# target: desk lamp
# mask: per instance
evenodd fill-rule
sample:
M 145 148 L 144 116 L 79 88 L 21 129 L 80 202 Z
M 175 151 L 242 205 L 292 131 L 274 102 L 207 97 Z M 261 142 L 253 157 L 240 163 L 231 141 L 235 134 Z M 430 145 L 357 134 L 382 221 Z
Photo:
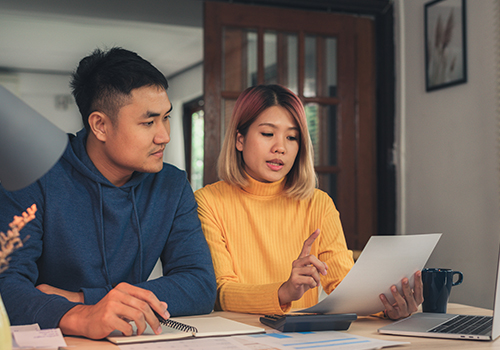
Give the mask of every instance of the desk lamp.
M 64 151 L 68 141 L 67 135 L 10 92 L 4 87 L 0 85 L 0 183 L 6 190 L 15 191 L 27 186 L 35 181 L 49 171 L 58 160 Z M 11 340 L 10 323 L 1 298 L 0 299 L 0 343 L 3 348 L 12 349 Z M 1 259 L 4 267 L 8 260 L 7 255 L 22 244 L 18 237 L 19 233 L 16 226 L 16 234 L 7 236 L 2 233 Z M 16 246 L 4 251 L 4 244 L 7 240 L 12 244 L 18 242 Z
M 18 190 L 31 184 L 50 170 L 64 152 L 68 141 L 67 135 L 62 131 L 26 104 L 4 87 L 0 85 L 0 182 L 5 189 L 11 191 Z

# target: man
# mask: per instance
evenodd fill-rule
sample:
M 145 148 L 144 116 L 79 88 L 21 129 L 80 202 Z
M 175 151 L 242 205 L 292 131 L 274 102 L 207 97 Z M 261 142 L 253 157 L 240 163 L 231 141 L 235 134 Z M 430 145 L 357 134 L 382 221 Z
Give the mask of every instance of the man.
M 37 217 L 20 232 L 28 238 L 24 246 L 13 254 L 9 269 L 0 275 L 0 291 L 12 324 L 39 323 L 42 328 L 60 327 L 64 334 L 100 339 L 116 329 L 127 335 L 133 334 L 130 321 L 134 321 L 140 334 L 148 325 L 159 334 L 162 330 L 154 312 L 164 317 L 206 313 L 211 312 L 215 300 L 216 286 L 211 257 L 199 223 L 196 203 L 185 173 L 171 165 L 163 163 L 163 151 L 170 138 L 169 117 L 172 107 L 166 92 L 169 83 L 155 67 L 135 53 L 119 48 L 114 48 L 106 52 L 97 50 L 81 61 L 73 76 L 71 86 L 85 126 L 76 136 L 70 134 L 70 143 L 59 162 L 37 182 L 20 191 L 8 192 L 0 186 L 0 227 L 6 227 L 13 217 L 35 203 L 38 208 Z M 151 281 L 146 281 L 159 257 L 162 263 L 163 276 Z

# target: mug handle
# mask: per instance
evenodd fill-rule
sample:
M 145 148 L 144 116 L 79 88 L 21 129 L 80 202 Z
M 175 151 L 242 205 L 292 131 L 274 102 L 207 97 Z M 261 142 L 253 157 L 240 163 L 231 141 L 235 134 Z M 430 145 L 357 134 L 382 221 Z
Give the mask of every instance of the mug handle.
M 463 276 L 462 272 L 458 271 L 453 271 L 452 273 L 453 279 L 455 275 L 458 275 L 458 279 L 457 281 L 452 283 L 452 286 L 455 286 L 460 285 L 463 281 Z

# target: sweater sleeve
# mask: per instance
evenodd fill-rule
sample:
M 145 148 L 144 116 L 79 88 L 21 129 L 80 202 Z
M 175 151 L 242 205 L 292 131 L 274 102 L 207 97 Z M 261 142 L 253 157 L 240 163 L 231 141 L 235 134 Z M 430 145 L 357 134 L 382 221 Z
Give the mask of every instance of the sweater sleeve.
M 77 304 L 73 303 L 62 297 L 54 295 L 48 295 L 39 291 L 35 286 L 38 276 L 37 260 L 41 256 L 43 248 L 43 219 L 44 209 L 40 183 L 38 182 L 20 191 L 12 192 L 7 192 L 0 185 L 0 231 L 5 232 L 14 215 L 19 215 L 35 202 L 38 210 L 34 219 L 21 230 L 20 235 L 24 242 L 24 246 L 10 255 L 10 260 L 8 269 L 0 274 L 0 293 L 12 325 L 16 325 L 38 323 L 41 328 L 56 328 L 62 316 Z
M 284 305 L 280 305 L 278 295 L 278 291 L 282 282 L 266 284 L 249 284 L 241 282 L 233 267 L 233 263 L 231 255 L 226 246 L 226 240 L 220 219 L 214 210 L 215 206 L 203 195 L 203 190 L 199 190 L 194 194 L 198 203 L 198 212 L 202 227 L 204 233 L 211 252 L 217 283 L 217 293 L 216 310 L 251 313 L 266 314 L 282 314 L 290 310 L 291 303 Z
M 321 233 L 319 238 L 320 242 L 318 257 L 321 261 L 326 262 L 328 268 L 328 272 L 326 276 L 321 276 L 321 283 L 323 288 L 327 294 L 331 293 L 348 273 L 354 264 L 352 253 L 347 247 L 345 238 L 340 219 L 339 214 L 331 198 L 327 195 L 323 194 L 318 207 L 323 208 L 321 215 L 323 219 Z
M 216 285 L 210 252 L 201 228 L 197 213 L 197 205 L 190 185 L 186 180 L 176 210 L 174 222 L 161 257 L 163 272 L 163 276 L 153 280 L 137 284 L 138 287 L 153 291 L 159 299 L 167 302 L 169 311 L 172 316 L 178 316 L 209 313 L 213 310 L 216 294 Z

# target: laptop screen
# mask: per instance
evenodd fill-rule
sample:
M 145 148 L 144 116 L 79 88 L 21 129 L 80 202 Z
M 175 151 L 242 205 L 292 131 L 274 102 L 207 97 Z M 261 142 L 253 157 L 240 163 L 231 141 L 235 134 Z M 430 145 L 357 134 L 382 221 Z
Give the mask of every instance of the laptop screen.
M 496 279 L 495 292 L 494 297 L 493 314 L 492 335 L 492 339 L 496 339 L 500 334 L 500 278 L 500 253 L 499 254 L 497 264 Z

